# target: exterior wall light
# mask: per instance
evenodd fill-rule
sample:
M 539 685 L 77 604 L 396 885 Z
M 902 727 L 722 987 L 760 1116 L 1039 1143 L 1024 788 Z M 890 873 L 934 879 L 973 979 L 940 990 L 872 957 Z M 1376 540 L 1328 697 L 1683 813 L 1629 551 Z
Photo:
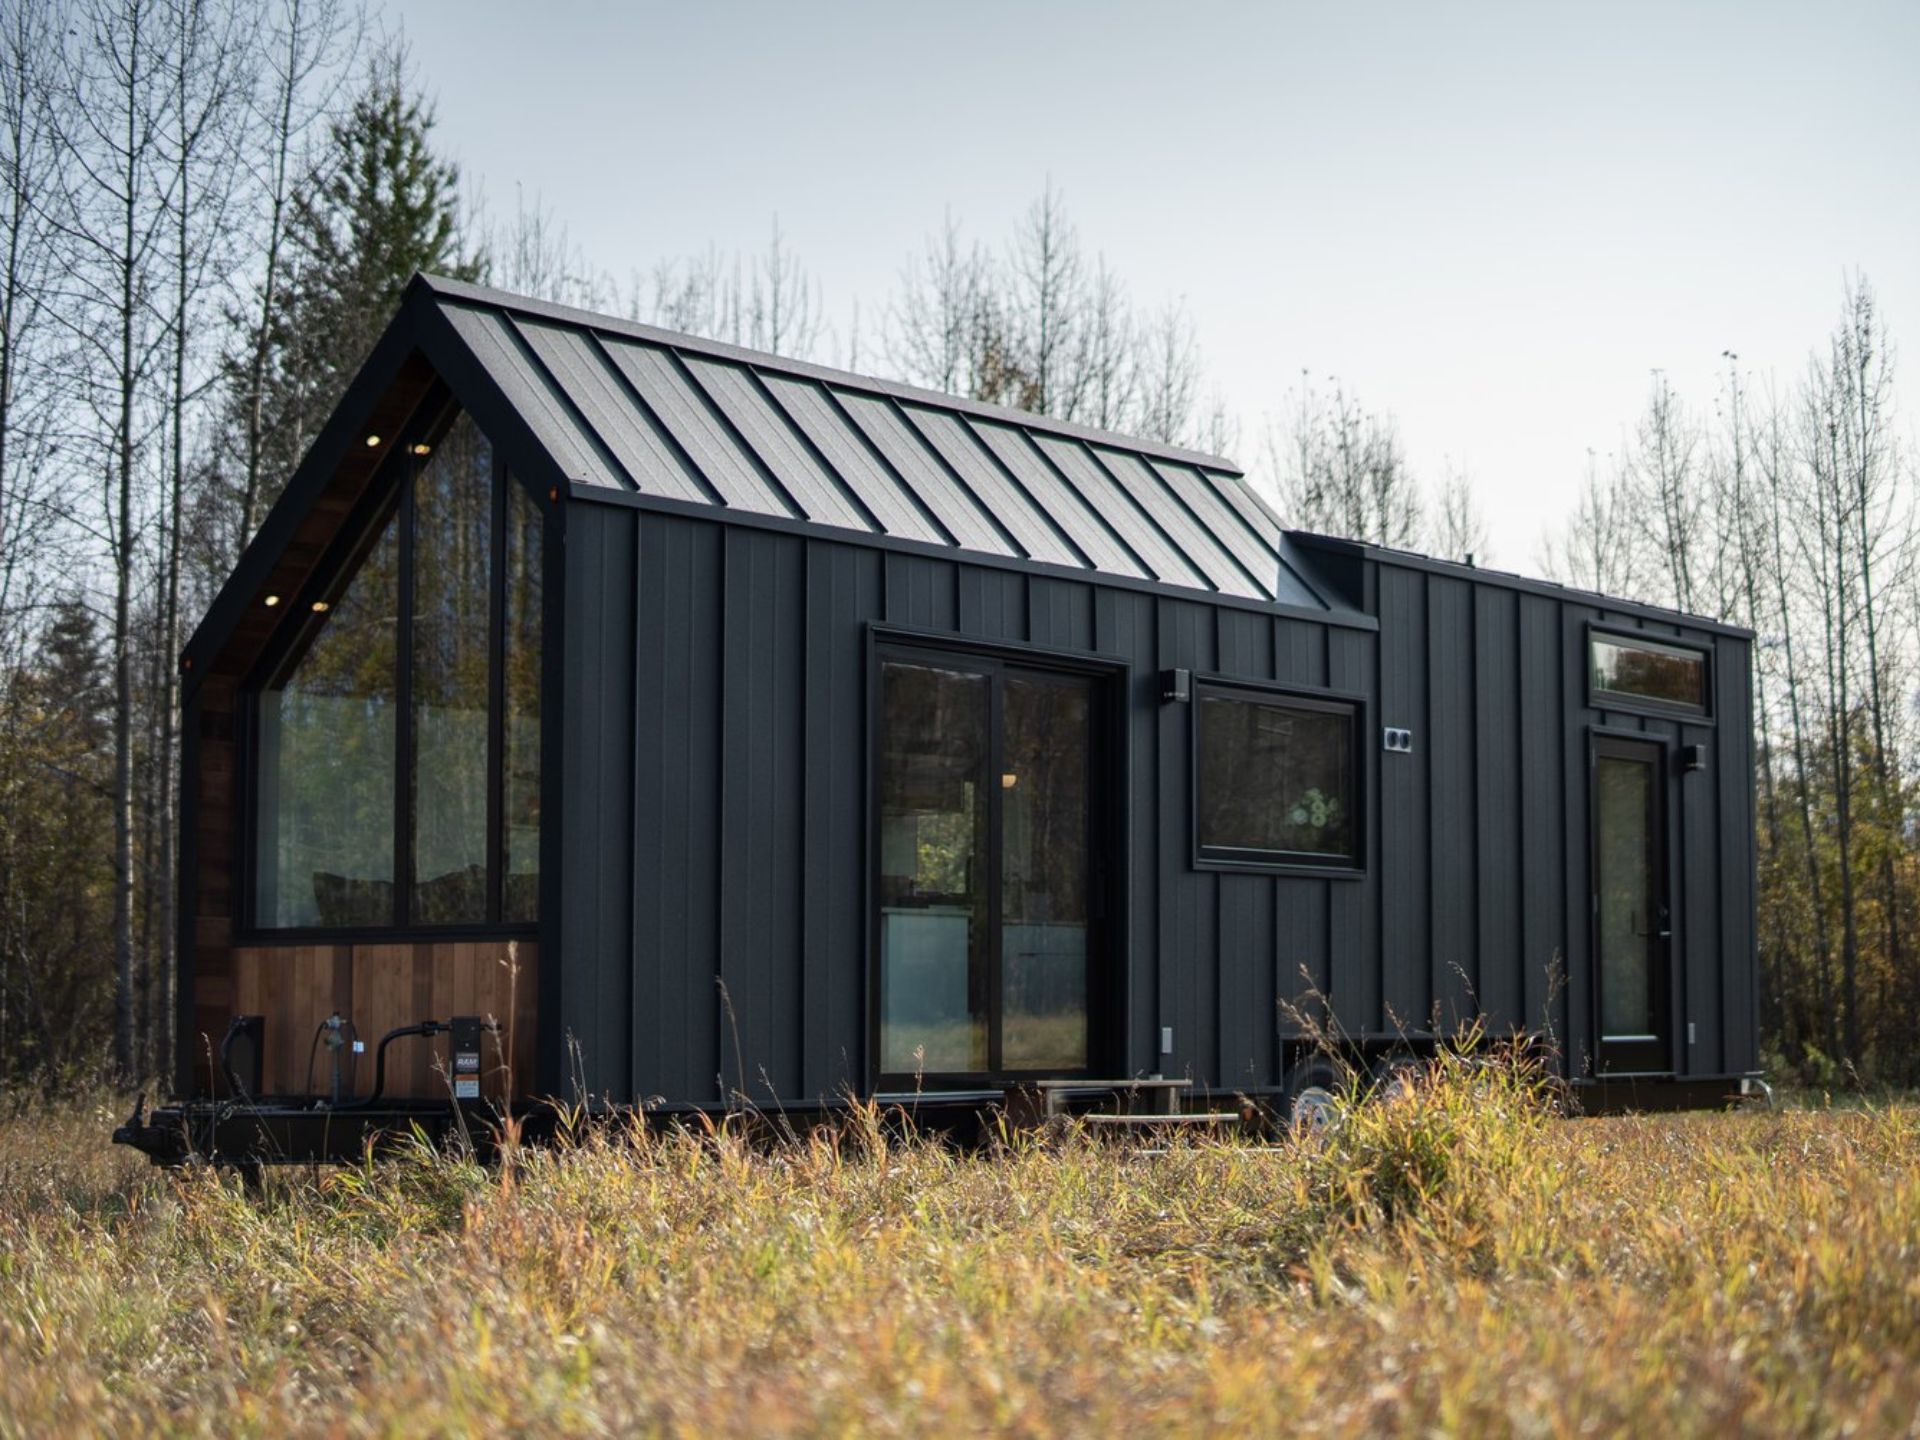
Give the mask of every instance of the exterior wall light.
M 281 597 L 277 594 L 269 594 L 264 597 L 263 603 L 266 607 L 271 608 L 277 606 L 280 602 Z
M 410 447 L 412 455 L 423 457 L 429 455 L 432 448 L 428 443 L 417 443 Z
M 311 608 L 314 613 L 319 614 L 325 614 L 330 608 L 329 602 L 322 600 L 317 600 L 312 603 Z
M 370 448 L 377 447 L 381 442 L 382 437 L 377 434 L 369 434 L 366 438 L 366 445 Z

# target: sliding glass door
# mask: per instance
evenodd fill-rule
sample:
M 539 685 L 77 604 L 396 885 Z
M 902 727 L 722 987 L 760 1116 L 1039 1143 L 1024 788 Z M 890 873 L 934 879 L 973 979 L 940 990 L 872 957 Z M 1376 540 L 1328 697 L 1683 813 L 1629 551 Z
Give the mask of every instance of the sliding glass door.
M 983 660 L 891 648 L 881 651 L 876 762 L 879 933 L 878 1010 L 879 1069 L 887 1078 L 987 1078 L 1016 1074 L 1072 1075 L 1089 1069 L 1096 945 L 1095 678 Z

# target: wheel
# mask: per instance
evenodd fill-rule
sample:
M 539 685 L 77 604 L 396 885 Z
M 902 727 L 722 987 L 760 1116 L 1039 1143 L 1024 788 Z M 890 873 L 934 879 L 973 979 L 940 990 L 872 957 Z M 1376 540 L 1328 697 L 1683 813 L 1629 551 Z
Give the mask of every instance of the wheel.
M 1339 1073 L 1330 1058 L 1313 1054 L 1298 1061 L 1289 1074 L 1287 1087 L 1289 1124 L 1295 1132 L 1319 1133 L 1329 1128 L 1338 1116 Z
M 1419 1059 L 1408 1051 L 1395 1051 L 1377 1058 L 1373 1067 L 1373 1096 L 1386 1103 L 1397 1103 L 1415 1096 L 1418 1078 L 1423 1067 Z

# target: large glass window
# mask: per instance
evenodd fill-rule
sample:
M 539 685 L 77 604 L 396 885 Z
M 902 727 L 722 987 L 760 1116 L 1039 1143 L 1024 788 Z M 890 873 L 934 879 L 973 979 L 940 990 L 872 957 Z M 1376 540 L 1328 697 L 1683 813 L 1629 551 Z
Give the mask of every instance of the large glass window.
M 487 919 L 489 720 L 493 482 L 491 449 L 472 422 L 462 415 L 436 446 L 414 480 L 411 651 L 412 763 L 410 769 L 413 811 L 412 916 L 423 924 L 473 922 Z
M 1197 696 L 1196 819 L 1198 853 L 1203 860 L 1233 863 L 1357 867 L 1360 861 L 1354 706 L 1347 703 L 1206 688 Z
M 291 619 L 300 625 L 257 694 L 253 921 L 260 928 L 446 927 L 532 922 L 538 913 L 542 515 L 539 506 L 506 472 L 471 419 L 457 414 L 395 446 L 392 506 L 339 568 L 331 590 L 300 598 Z
M 503 920 L 529 921 L 538 917 L 541 715 L 540 698 L 540 634 L 543 612 L 543 576 L 542 516 L 532 497 L 519 485 L 507 485 L 505 503 L 503 681 L 503 763 L 502 826 L 504 883 Z
M 349 580 L 336 594 L 313 601 L 316 622 L 274 682 L 263 689 L 258 707 L 257 922 L 270 927 L 351 926 L 390 923 L 394 905 L 394 805 L 397 719 L 398 517 L 380 521 Z
M 1611 700 L 1624 700 L 1631 707 L 1651 707 L 1705 714 L 1708 708 L 1707 656 L 1699 650 L 1596 632 L 1589 637 L 1591 686 L 1596 706 Z

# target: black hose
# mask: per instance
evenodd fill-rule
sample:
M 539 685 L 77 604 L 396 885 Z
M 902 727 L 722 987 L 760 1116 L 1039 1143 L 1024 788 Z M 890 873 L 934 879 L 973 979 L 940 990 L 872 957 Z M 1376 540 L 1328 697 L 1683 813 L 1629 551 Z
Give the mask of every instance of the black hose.
M 231 1058 L 231 1048 L 236 1037 L 243 1029 L 241 1016 L 234 1016 L 220 1045 L 219 1060 L 221 1070 L 228 1082 L 232 1096 L 250 1103 L 255 1103 L 255 1097 L 247 1094 L 232 1067 Z
M 414 1036 L 430 1038 L 452 1029 L 448 1023 L 428 1020 L 409 1025 L 398 1027 L 384 1035 L 378 1043 L 376 1050 L 376 1064 L 374 1085 L 369 1095 L 362 1099 L 342 1102 L 330 1108 L 337 1110 L 350 1110 L 370 1107 L 380 1099 L 384 1091 L 385 1073 L 385 1059 L 388 1045 L 396 1039 Z
M 313 1065 L 321 1035 L 326 1031 L 331 1016 L 328 1020 L 322 1020 L 316 1028 L 310 1044 L 309 1058 L 307 1067 L 304 1094 L 310 1097 L 313 1093 L 312 1080 Z

